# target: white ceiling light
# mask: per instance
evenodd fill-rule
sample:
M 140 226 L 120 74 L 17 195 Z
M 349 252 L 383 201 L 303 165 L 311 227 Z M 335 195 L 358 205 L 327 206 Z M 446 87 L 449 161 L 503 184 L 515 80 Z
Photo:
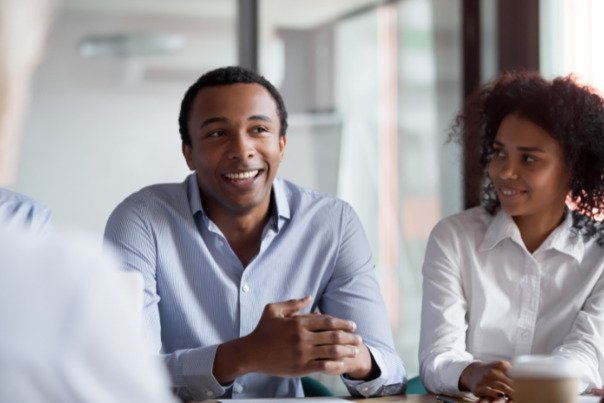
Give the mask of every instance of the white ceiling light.
M 123 58 L 159 56 L 173 54 L 183 49 L 186 43 L 186 39 L 183 35 L 177 34 L 155 33 L 117 33 L 119 34 L 97 35 L 90 35 L 81 40 L 78 46 L 79 53 L 82 57 L 91 58 L 104 57 Z

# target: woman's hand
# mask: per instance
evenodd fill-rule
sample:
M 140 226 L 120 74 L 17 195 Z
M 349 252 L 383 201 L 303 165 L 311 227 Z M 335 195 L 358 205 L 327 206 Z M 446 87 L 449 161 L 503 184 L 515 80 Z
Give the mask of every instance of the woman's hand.
M 602 388 L 592 388 L 591 391 L 592 394 L 598 396 L 602 396 L 602 398 L 600 401 L 600 403 L 604 403 L 604 387 Z
M 477 402 L 490 402 L 505 401 L 512 393 L 512 380 L 507 376 L 507 372 L 511 364 L 507 361 L 495 361 L 488 363 L 475 362 L 466 367 L 462 372 L 459 382 L 459 389 L 462 391 L 469 391 L 480 398 Z

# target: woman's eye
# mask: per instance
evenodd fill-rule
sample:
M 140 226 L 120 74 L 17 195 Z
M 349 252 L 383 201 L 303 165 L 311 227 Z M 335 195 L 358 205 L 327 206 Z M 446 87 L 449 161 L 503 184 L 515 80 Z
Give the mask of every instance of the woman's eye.
M 530 164 L 536 162 L 536 158 L 530 155 L 524 155 L 523 157 L 523 161 Z
M 494 148 L 492 151 L 491 156 L 493 158 L 500 158 L 505 156 L 505 152 L 503 150 Z

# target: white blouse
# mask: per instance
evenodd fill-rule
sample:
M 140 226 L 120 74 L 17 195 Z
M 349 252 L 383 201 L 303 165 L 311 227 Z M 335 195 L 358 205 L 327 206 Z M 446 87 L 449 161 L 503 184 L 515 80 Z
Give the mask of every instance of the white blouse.
M 427 389 L 436 393 L 459 394 L 458 383 L 461 373 L 466 366 L 475 361 L 508 360 L 515 356 L 525 354 L 550 354 L 574 361 L 578 365 L 582 388 L 601 387 L 604 376 L 604 256 L 604 247 L 598 245 L 594 239 L 585 240 L 571 232 L 572 220 L 570 213 L 533 254 L 527 251 L 518 228 L 511 217 L 502 210 L 492 217 L 481 207 L 475 207 L 445 219 L 433 229 L 427 248 L 423 270 L 423 296 L 421 334 L 419 357 L 421 378 Z

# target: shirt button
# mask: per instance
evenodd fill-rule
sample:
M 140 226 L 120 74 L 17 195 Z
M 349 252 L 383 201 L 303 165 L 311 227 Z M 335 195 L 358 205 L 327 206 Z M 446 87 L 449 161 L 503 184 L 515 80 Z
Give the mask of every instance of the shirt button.
M 243 284 L 242 291 L 246 293 L 250 290 L 250 288 L 246 283 L 244 286 Z
M 233 387 L 233 391 L 236 393 L 241 393 L 243 391 L 243 387 L 242 385 L 238 383 L 234 383 Z
M 522 338 L 526 338 L 529 337 L 530 333 L 528 330 L 523 330 L 525 331 L 522 331 L 521 336 Z
M 212 396 L 214 395 L 213 391 L 209 390 L 207 390 L 206 393 L 207 396 Z

